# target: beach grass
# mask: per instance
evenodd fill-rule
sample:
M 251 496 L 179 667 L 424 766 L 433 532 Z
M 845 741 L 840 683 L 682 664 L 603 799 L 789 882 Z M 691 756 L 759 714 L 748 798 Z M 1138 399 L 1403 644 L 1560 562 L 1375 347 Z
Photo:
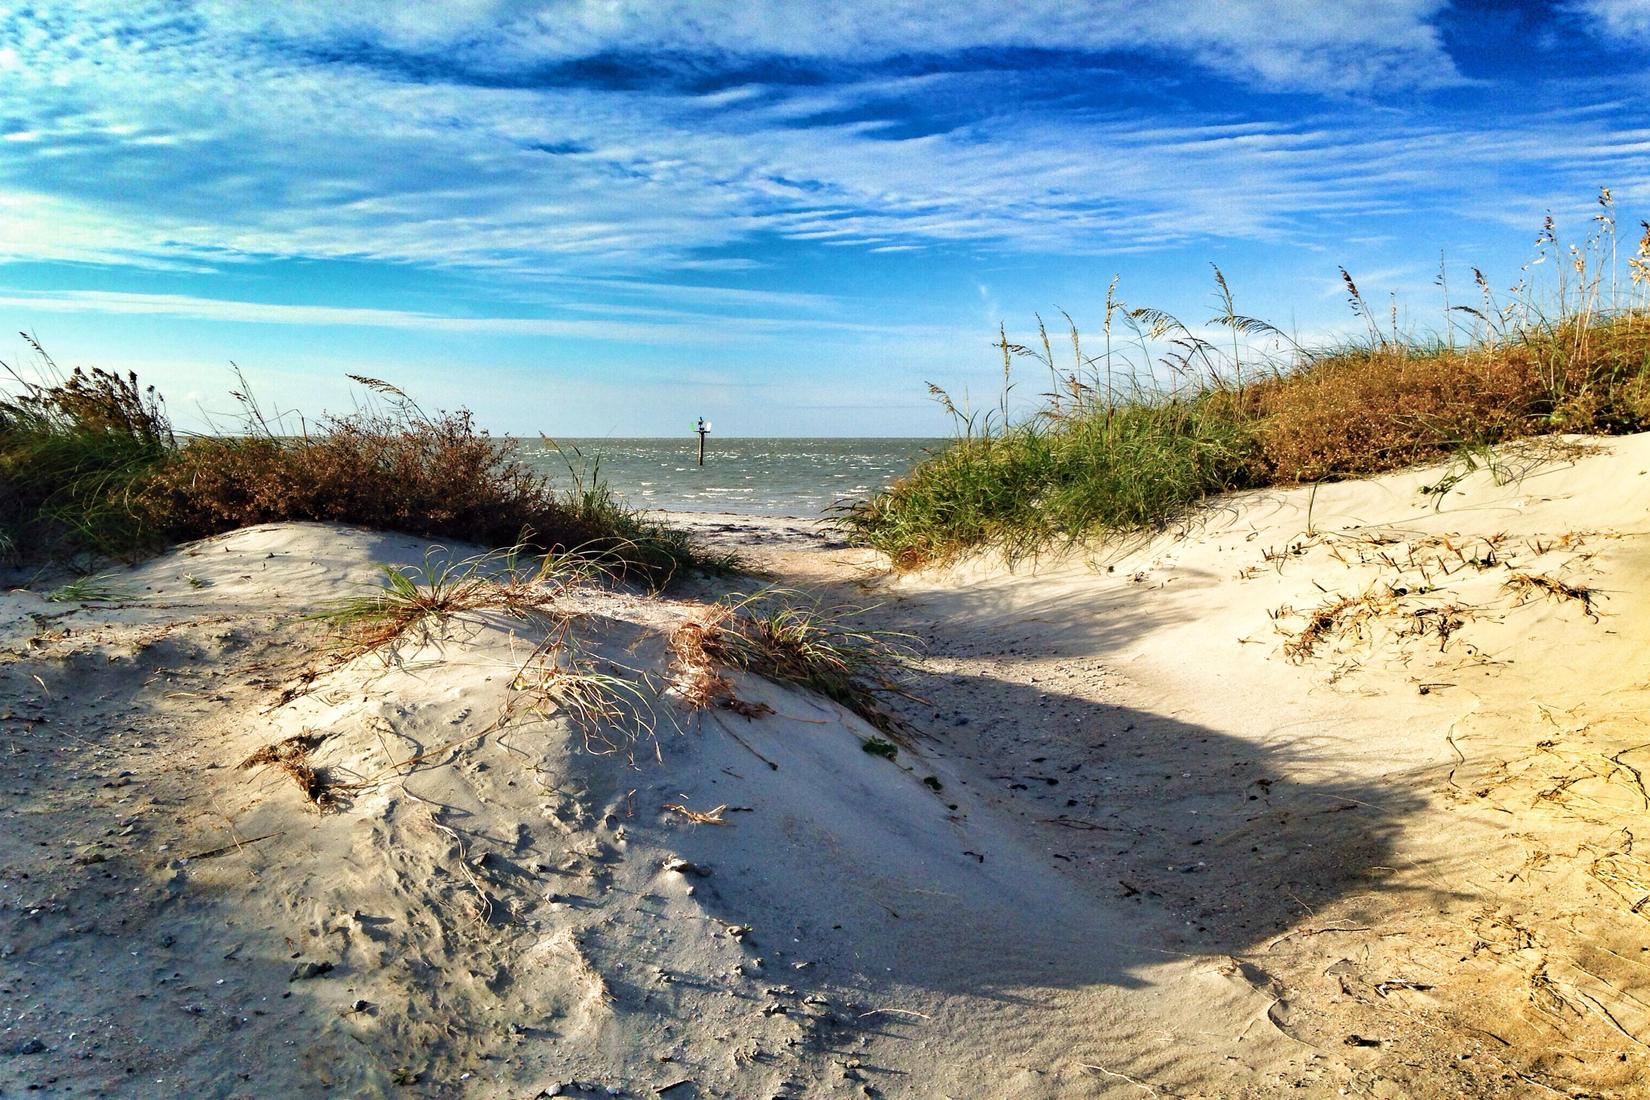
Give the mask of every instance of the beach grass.
M 136 599 L 138 594 L 133 590 L 121 585 L 106 576 L 84 575 L 75 578 L 51 591 L 46 597 L 49 602 L 60 603 L 113 603 Z
M 0 556 L 49 557 L 83 551 L 106 556 L 127 556 L 159 541 L 160 535 L 136 501 L 151 478 L 177 455 L 177 445 L 160 398 L 152 388 L 141 388 L 135 375 L 80 369 L 63 375 L 38 344 L 24 335 L 41 366 L 55 380 L 49 384 L 30 383 L 2 363 L 12 382 L 0 396 Z
M 34 341 L 32 379 L 7 366 L 12 383 L 0 397 L 0 556 L 15 560 L 134 559 L 169 544 L 272 521 L 314 521 L 347 524 L 432 538 L 558 554 L 576 550 L 615 574 L 661 586 L 687 570 L 725 570 L 734 564 L 728 555 L 701 551 L 686 534 L 630 508 L 594 475 L 564 487 L 527 463 L 513 440 L 495 438 L 476 426 L 468 411 L 428 414 L 401 390 L 378 379 L 352 376 L 368 395 L 352 412 L 309 423 L 267 412 L 244 384 L 232 394 L 241 410 L 234 424 L 210 434 L 181 437 L 171 428 L 161 396 L 132 376 L 78 368 L 65 374 Z
M 1600 195 L 1595 233 L 1581 246 L 1561 247 L 1549 218 L 1538 242 L 1541 253 L 1505 300 L 1475 268 L 1471 304 L 1451 304 L 1442 266 L 1438 281 L 1445 306 L 1442 326 L 1435 332 L 1402 331 L 1394 307 L 1381 317 L 1346 271 L 1340 272 L 1349 305 L 1367 329 L 1360 337 L 1321 349 L 1302 346 L 1274 325 L 1238 313 L 1225 276 L 1215 268 L 1216 315 L 1196 327 L 1157 309 L 1128 307 L 1108 288 L 1099 352 L 1090 354 L 1070 317 L 1060 352 L 1040 319 L 1037 340 L 1022 346 L 1000 334 L 1004 390 L 995 408 L 981 412 L 961 408 L 943 388 L 929 387 L 956 423 L 955 438 L 886 490 L 840 510 L 836 520 L 858 541 L 885 553 L 899 569 L 942 564 L 990 547 L 1014 561 L 1061 544 L 1161 528 L 1223 491 L 1362 477 L 1535 436 L 1634 432 L 1650 429 L 1650 223 L 1619 280 L 1615 268 L 1615 208 L 1608 190 Z M 1049 385 L 1036 407 L 1019 411 L 1011 401 L 1018 366 L 1026 361 Z M 1538 286 L 1530 271 L 1558 271 L 1556 278 Z
M 464 613 L 495 613 L 521 620 L 550 617 L 552 607 L 569 586 L 612 576 L 604 556 L 574 551 L 536 555 L 521 546 L 454 561 L 444 547 L 430 547 L 421 566 L 379 565 L 380 582 L 367 592 L 327 604 L 308 618 L 332 626 L 345 654 L 356 655 L 393 646 L 414 631 Z

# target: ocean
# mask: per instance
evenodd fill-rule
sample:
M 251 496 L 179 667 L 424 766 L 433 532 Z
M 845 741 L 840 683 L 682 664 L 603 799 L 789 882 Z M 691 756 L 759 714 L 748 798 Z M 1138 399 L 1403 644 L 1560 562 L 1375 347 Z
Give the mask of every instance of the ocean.
M 818 517 L 841 501 L 862 498 L 890 483 L 944 440 L 911 438 L 719 438 L 712 434 L 708 440 L 704 467 L 696 465 L 697 438 L 561 439 L 549 447 L 540 439 L 521 440 L 524 455 L 564 485 L 570 482 L 569 466 L 598 472 L 628 503 L 639 508 L 778 516 Z

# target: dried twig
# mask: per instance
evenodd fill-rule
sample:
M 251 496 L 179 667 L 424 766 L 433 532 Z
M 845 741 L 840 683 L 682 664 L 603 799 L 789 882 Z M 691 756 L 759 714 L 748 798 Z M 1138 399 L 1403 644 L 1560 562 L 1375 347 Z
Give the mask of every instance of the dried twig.
M 727 804 L 721 804 L 706 812 L 695 811 L 680 803 L 667 803 L 662 808 L 680 815 L 688 820 L 697 824 L 704 824 L 722 826 L 728 826 L 732 824 L 722 816 L 728 809 Z
M 1078 1063 L 1079 1067 L 1085 1069 L 1097 1072 L 1109 1077 L 1125 1081 L 1143 1090 L 1153 1097 L 1161 1096 L 1158 1091 L 1145 1082 L 1128 1074 L 1112 1070 L 1100 1065 L 1087 1063 Z

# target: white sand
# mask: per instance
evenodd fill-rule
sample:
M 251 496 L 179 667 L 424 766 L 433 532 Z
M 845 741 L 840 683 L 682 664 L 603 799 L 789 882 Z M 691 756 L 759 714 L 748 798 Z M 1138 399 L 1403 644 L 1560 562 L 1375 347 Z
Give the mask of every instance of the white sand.
M 385 659 L 317 660 L 321 629 L 297 616 L 372 582 L 374 562 L 422 560 L 421 542 L 317 525 L 266 526 L 183 548 L 116 577 L 136 598 L 79 608 L 12 591 L 0 613 L 0 808 L 0 1093 L 40 1084 L 69 1095 L 1192 1096 L 1635 1095 L 1650 1034 L 1650 966 L 1628 834 L 1650 828 L 1644 768 L 1650 437 L 1632 437 L 1501 485 L 1479 473 L 1439 499 L 1415 491 L 1438 471 L 1243 498 L 1131 552 L 1009 571 L 985 564 L 893 581 L 868 576 L 869 557 L 792 533 L 758 548 L 762 565 L 878 606 L 865 620 L 921 634 L 928 647 L 905 715 L 924 735 L 893 764 L 860 751 L 870 729 L 832 704 L 758 681 L 739 685 L 774 716 L 698 718 L 665 699 L 656 734 L 632 753 L 595 754 L 565 717 L 524 715 L 408 769 L 390 765 L 488 729 L 514 698 L 509 685 L 540 628 L 471 616 Z M 581 652 L 604 668 L 662 673 L 664 635 L 695 603 L 585 594 L 568 599 Z M 235 767 L 259 748 L 303 732 L 326 733 L 312 759 L 335 779 L 374 780 L 323 816 L 278 769 Z M 1283 648 L 1318 606 L 1375 587 L 1361 633 L 1332 629 L 1313 655 L 1291 662 Z M 1515 572 L 1594 587 L 1596 623 L 1575 600 L 1504 588 Z M 695 824 L 665 805 L 725 809 L 726 826 Z M 663 870 L 680 857 L 709 874 Z M 332 969 L 289 981 L 306 962 Z

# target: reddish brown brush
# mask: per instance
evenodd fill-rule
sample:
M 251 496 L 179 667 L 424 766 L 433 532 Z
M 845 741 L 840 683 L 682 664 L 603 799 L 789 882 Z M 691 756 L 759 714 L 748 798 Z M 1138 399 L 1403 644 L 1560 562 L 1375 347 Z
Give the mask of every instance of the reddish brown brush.
M 244 770 L 263 765 L 272 765 L 279 768 L 293 779 L 310 803 L 323 812 L 337 807 L 342 787 L 329 781 L 324 772 L 316 769 L 309 762 L 310 754 L 330 735 L 323 733 L 305 732 L 267 746 L 248 757 L 238 766 Z
M 1464 441 L 1513 439 L 1537 430 L 1530 417 L 1544 390 L 1528 356 L 1515 349 L 1419 354 L 1393 345 L 1330 356 L 1293 375 L 1258 385 L 1251 395 L 1260 418 L 1257 443 L 1267 480 L 1289 483 L 1366 474 L 1395 469 L 1444 454 Z
M 725 607 L 716 607 L 703 620 L 687 619 L 673 631 L 668 642 L 675 666 L 674 688 L 693 709 L 720 707 L 752 720 L 773 712 L 772 708 L 763 703 L 744 700 L 736 694 L 731 680 L 720 670 L 719 662 L 726 662 L 726 643 L 721 630 L 731 614 Z
M 678 692 L 694 707 L 719 706 L 753 718 L 770 710 L 764 705 L 738 699 L 721 668 L 733 668 L 755 673 L 773 681 L 803 687 L 835 701 L 886 733 L 900 732 L 900 723 L 880 705 L 886 695 L 904 693 L 894 678 L 906 657 L 901 635 L 852 629 L 842 623 L 843 612 L 790 602 L 785 593 L 769 589 L 752 597 L 734 597 L 709 609 L 702 617 L 684 622 L 671 636 L 670 647 L 676 659 Z
M 591 540 L 598 532 L 583 530 L 569 510 L 558 501 L 547 478 L 524 465 L 509 443 L 476 428 L 468 411 L 419 421 L 388 414 L 363 413 L 324 421 L 319 432 L 298 439 L 266 435 L 192 439 L 147 490 L 145 505 L 179 537 L 197 537 L 264 522 L 299 520 L 346 523 L 428 537 L 460 538 L 490 546 L 514 545 L 528 531 L 550 546 L 571 547 Z

